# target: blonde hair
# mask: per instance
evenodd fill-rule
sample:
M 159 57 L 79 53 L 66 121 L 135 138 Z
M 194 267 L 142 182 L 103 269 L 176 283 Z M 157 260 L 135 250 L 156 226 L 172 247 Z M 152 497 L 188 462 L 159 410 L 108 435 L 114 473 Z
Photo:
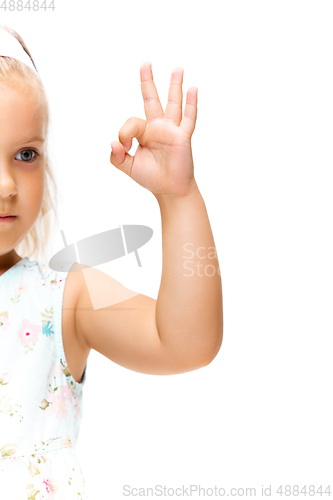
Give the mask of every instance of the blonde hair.
M 49 224 L 45 224 L 44 229 L 44 235 L 41 234 L 41 221 L 46 213 L 53 209 L 57 218 L 57 202 L 58 190 L 52 169 L 47 147 L 50 116 L 48 103 L 46 93 L 41 79 L 34 73 L 32 69 L 20 61 L 9 57 L 0 57 L 0 83 L 8 87 L 18 89 L 29 94 L 32 100 L 38 98 L 44 107 L 46 122 L 44 185 L 44 192 L 42 204 L 40 212 L 34 224 L 27 234 L 14 249 L 19 256 L 28 256 L 31 260 L 35 259 L 47 263 L 44 260 L 46 256 L 46 247 L 50 237 L 50 228 Z M 29 56 L 34 66 L 37 70 L 36 66 L 26 45 L 18 33 L 5 25 L 0 25 L 0 29 L 3 29 L 15 37 Z M 52 196 L 51 187 L 52 186 L 54 194 Z M 42 248 L 41 242 L 44 242 L 44 247 Z

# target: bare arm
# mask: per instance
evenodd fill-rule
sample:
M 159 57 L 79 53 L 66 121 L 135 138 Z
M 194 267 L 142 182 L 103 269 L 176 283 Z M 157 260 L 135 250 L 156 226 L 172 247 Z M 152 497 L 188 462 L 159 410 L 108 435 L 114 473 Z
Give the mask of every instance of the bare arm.
M 193 370 L 207 365 L 213 360 L 220 348 L 223 334 L 222 293 L 221 281 L 214 242 L 204 202 L 197 187 L 189 196 L 180 198 L 159 198 L 162 220 L 162 246 L 163 258 L 161 283 L 157 300 L 142 294 L 126 299 L 126 295 L 134 295 L 114 279 L 98 270 L 81 265 L 82 271 L 75 276 L 79 295 L 76 311 L 76 336 L 83 347 L 94 349 L 120 365 L 135 371 L 152 374 L 174 374 Z M 108 297 L 111 305 L 107 307 L 95 308 L 101 297 Z
M 191 142 L 197 115 L 197 90 L 194 86 L 188 91 L 184 115 L 182 118 L 182 68 L 176 68 L 172 73 L 167 107 L 164 114 L 153 79 L 151 65 L 143 64 L 140 69 L 141 86 L 147 120 L 133 117 L 126 121 L 119 133 L 119 142 L 112 142 L 111 163 L 154 194 L 159 204 L 162 220 L 162 235 L 163 255 L 161 284 L 157 300 L 128 290 L 110 277 L 94 269 L 83 269 L 76 279 L 79 292 L 76 310 L 76 334 L 79 341 L 84 347 L 95 349 L 121 365 L 142 373 L 169 374 L 190 371 L 209 364 L 216 355 L 221 345 L 223 332 L 222 289 L 218 263 L 213 237 L 205 205 L 194 178 Z M 103 308 L 93 308 L 92 289 L 103 297 Z M 135 136 L 140 143 L 134 157 L 127 154 Z M 105 299 L 111 303 L 110 307 L 105 306 Z

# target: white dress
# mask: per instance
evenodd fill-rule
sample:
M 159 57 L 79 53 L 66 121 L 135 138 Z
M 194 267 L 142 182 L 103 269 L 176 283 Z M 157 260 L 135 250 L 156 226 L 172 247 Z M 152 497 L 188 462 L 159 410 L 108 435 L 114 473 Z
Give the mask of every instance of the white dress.
M 61 325 L 63 294 L 68 272 L 56 272 L 37 261 L 30 261 L 29 257 L 25 257 L 0 276 L 0 498 L 8 500 L 58 500 L 87 499 L 82 471 L 75 452 L 82 416 L 82 388 L 85 382 L 85 372 L 80 383 L 76 382 L 68 369 L 63 347 Z

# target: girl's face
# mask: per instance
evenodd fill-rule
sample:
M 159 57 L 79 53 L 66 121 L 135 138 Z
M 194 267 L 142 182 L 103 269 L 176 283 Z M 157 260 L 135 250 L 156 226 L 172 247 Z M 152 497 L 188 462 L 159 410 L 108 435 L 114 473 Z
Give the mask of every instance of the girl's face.
M 42 205 L 44 188 L 44 154 L 46 126 L 42 103 L 32 100 L 28 92 L 0 85 L 0 214 L 8 213 L 16 216 L 14 220 L 8 223 L 0 221 L 0 267 L 12 260 L 18 261 L 17 255 L 14 248 L 30 230 L 39 214 Z

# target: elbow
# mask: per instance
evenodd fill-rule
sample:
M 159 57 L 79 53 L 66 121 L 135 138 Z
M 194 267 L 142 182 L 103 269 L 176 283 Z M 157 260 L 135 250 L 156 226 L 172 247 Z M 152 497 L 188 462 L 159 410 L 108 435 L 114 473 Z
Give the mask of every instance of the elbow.
M 199 369 L 209 365 L 216 357 L 221 347 L 223 338 L 223 330 L 221 329 L 211 337 L 214 338 L 214 343 L 206 346 L 200 349 L 192 349 L 190 354 L 188 347 L 184 348 L 182 354 L 178 347 L 176 350 L 176 354 L 174 349 L 168 353 L 168 372 L 165 374 L 181 374 Z M 205 332 L 205 337 L 207 333 Z
M 204 360 L 202 361 L 204 362 L 203 366 L 208 366 L 216 357 L 219 352 L 222 345 L 223 337 L 223 328 L 221 328 L 216 336 L 217 340 L 213 347 L 207 354 Z
M 216 340 L 214 344 L 210 349 L 203 353 L 199 356 L 197 356 L 189 362 L 189 359 L 187 365 L 188 371 L 190 371 L 205 367 L 212 363 L 212 362 L 216 357 L 219 352 L 222 345 L 223 337 L 223 332 L 221 329 L 216 336 L 215 335 Z

